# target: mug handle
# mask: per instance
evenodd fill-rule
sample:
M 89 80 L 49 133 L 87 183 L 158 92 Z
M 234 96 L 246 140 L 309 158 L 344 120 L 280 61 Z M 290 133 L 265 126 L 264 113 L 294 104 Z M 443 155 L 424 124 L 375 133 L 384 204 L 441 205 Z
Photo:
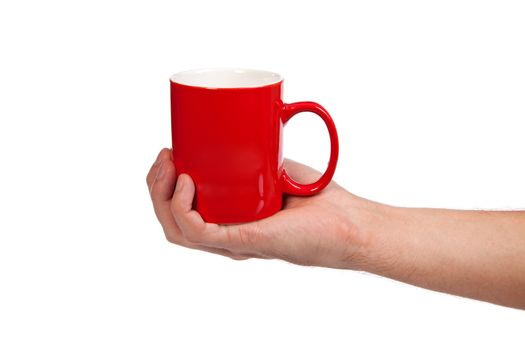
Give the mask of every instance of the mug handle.
M 330 182 L 334 174 L 338 158 L 339 148 L 338 137 L 334 122 L 328 112 L 320 105 L 314 102 L 299 102 L 288 104 L 283 104 L 282 111 L 282 120 L 284 125 L 295 115 L 302 112 L 311 112 L 317 114 L 324 122 L 328 130 L 330 139 L 331 150 L 329 162 L 326 170 L 322 176 L 315 182 L 310 184 L 299 184 L 290 177 L 284 168 L 282 174 L 283 188 L 283 192 L 293 195 L 302 196 L 314 195 L 326 187 Z

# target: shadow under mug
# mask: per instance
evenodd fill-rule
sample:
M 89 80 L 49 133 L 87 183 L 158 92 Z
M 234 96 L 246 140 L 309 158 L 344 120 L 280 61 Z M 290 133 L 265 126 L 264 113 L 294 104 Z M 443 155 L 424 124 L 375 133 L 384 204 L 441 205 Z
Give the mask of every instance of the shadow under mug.
M 328 112 L 320 105 L 314 102 L 282 103 L 282 77 L 275 73 L 257 70 L 235 69 L 201 69 L 177 73 L 171 77 L 171 115 L 173 158 L 177 174 L 185 173 L 191 176 L 196 186 L 196 193 L 193 206 L 207 222 L 222 223 L 239 223 L 257 220 L 273 215 L 281 209 L 283 194 L 306 196 L 316 194 L 329 184 L 335 171 L 338 155 L 338 137 L 334 123 Z M 282 147 L 283 127 L 290 118 L 299 112 L 313 112 L 323 119 L 329 132 L 331 148 L 329 163 L 325 172 L 315 183 L 301 184 L 290 178 L 283 166 Z

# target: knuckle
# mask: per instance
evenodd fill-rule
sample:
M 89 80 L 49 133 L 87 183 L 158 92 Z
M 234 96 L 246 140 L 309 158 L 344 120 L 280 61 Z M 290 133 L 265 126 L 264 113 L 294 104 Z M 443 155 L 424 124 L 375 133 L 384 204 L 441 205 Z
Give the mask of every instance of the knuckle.
M 177 241 L 173 236 L 172 234 L 168 233 L 165 234 L 166 239 L 169 243 L 176 244 L 177 242 Z
M 180 245 L 181 241 L 181 239 L 180 232 L 176 229 L 168 229 L 164 228 L 164 232 L 166 240 L 171 243 Z

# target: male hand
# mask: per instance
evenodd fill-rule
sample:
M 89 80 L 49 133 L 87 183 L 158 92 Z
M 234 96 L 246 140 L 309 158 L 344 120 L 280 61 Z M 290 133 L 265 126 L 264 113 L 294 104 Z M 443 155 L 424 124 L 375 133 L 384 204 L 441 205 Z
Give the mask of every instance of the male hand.
M 365 233 L 360 230 L 357 222 L 352 221 L 351 208 L 362 208 L 365 200 L 352 195 L 332 181 L 321 193 L 310 197 L 301 197 L 285 196 L 282 210 L 270 217 L 257 221 L 244 224 L 222 225 L 204 222 L 198 212 L 192 209 L 192 203 L 195 193 L 195 185 L 188 174 L 177 174 L 169 149 L 163 149 L 148 174 L 147 181 L 156 214 L 168 241 L 182 246 L 219 254 L 235 259 L 258 258 L 276 258 L 302 265 L 313 265 L 340 268 L 358 268 L 364 257 L 363 250 L 367 240 Z M 315 181 L 319 177 L 320 173 L 302 164 L 287 160 L 285 166 L 288 174 L 298 182 L 307 183 Z

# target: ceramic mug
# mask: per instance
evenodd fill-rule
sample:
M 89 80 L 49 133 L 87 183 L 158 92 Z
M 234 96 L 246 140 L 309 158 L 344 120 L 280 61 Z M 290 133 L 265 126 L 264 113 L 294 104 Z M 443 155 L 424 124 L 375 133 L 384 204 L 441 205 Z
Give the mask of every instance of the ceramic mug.
M 170 78 L 173 160 L 178 174 L 185 173 L 191 176 L 196 186 L 196 193 L 193 206 L 207 222 L 222 223 L 238 223 L 257 220 L 273 215 L 281 209 L 283 193 L 301 196 L 316 194 L 329 184 L 335 171 L 338 155 L 338 137 L 334 123 L 328 112 L 320 105 L 314 102 L 300 102 L 287 104 L 282 101 L 282 91 L 283 79 L 276 73 L 257 70 L 235 69 L 201 69 L 177 73 Z M 290 118 L 299 112 L 313 112 L 323 119 L 329 132 L 331 148 L 329 163 L 325 172 L 315 183 L 301 184 L 290 178 L 283 166 L 282 147 L 283 127 Z

